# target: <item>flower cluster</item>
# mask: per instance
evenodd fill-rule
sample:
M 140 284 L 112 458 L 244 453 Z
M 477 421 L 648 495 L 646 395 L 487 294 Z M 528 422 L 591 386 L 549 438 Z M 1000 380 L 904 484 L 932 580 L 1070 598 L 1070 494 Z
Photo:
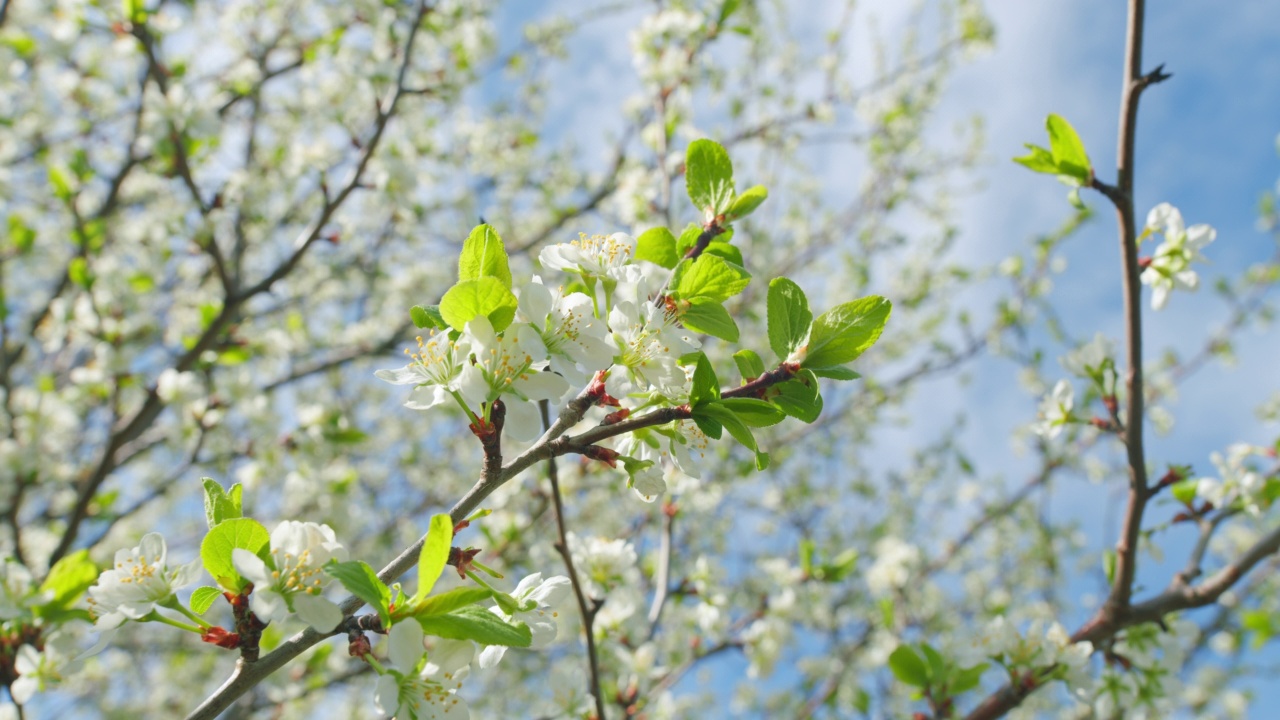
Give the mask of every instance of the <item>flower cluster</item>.
M 1198 288 L 1199 278 L 1190 265 L 1194 262 L 1207 262 L 1199 251 L 1216 239 L 1216 231 L 1207 224 L 1198 224 L 1186 229 L 1180 210 L 1167 203 L 1161 203 L 1149 212 L 1143 235 L 1159 232 L 1164 238 L 1141 276 L 1141 282 L 1153 287 L 1152 307 L 1157 310 L 1162 309 L 1167 302 L 1170 293 L 1175 289 L 1193 291 Z
M 270 551 L 266 560 L 244 549 L 234 549 L 232 556 L 236 571 L 255 585 L 250 599 L 252 611 L 264 622 L 280 622 L 293 613 L 319 631 L 330 631 L 342 620 L 342 613 L 336 605 L 319 594 L 328 578 L 321 568 L 331 560 L 344 560 L 347 554 L 329 526 L 308 522 L 284 521 L 271 534 Z

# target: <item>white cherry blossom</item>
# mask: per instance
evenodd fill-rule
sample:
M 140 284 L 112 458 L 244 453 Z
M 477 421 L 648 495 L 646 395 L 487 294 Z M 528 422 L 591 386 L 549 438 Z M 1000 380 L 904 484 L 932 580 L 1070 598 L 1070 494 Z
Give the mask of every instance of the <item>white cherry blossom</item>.
M 141 620 L 174 595 L 175 591 L 196 581 L 200 572 L 200 561 L 196 560 L 174 568 L 168 567 L 166 543 L 160 533 L 147 533 L 137 547 L 116 551 L 113 567 L 100 575 L 97 583 L 89 589 L 89 607 L 99 626 L 105 628 L 115 627 L 127 620 Z
M 406 384 L 415 386 L 410 399 L 404 406 L 414 409 L 428 409 L 449 401 L 452 392 L 458 390 L 460 375 L 470 353 L 469 341 L 465 336 L 452 341 L 447 333 L 437 333 L 433 329 L 425 340 L 421 335 L 416 338 L 418 347 L 417 352 L 405 351 L 411 361 L 401 368 L 377 370 L 375 377 L 394 384 Z
M 424 632 L 417 622 L 409 620 L 396 623 L 388 633 L 388 657 L 390 664 L 379 677 L 375 686 L 374 707 L 380 716 L 393 717 L 399 720 L 452 720 L 469 718 L 466 702 L 456 693 L 466 672 L 456 672 L 451 668 L 435 665 L 438 676 L 429 676 L 430 663 L 424 664 Z
M 284 521 L 271 534 L 270 554 L 267 561 L 244 549 L 234 549 L 232 559 L 237 572 L 254 584 L 250 606 L 255 615 L 264 622 L 280 622 L 294 612 L 305 622 L 320 631 L 330 631 L 342 620 L 342 613 L 336 605 L 319 594 L 328 578 L 322 567 L 331 560 L 345 561 L 346 553 L 329 526 L 308 522 Z

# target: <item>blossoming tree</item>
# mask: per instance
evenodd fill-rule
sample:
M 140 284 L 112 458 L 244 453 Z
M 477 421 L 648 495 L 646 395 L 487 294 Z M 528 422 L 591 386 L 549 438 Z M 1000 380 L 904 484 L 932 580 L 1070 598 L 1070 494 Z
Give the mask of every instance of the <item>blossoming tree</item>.
M 1269 313 L 1263 295 L 1280 277 L 1276 257 L 1223 284 L 1234 314 L 1196 357 L 1153 364 L 1143 346 L 1143 313 L 1174 312 L 1214 250 L 1215 231 L 1162 202 L 1144 215 L 1134 202 L 1137 100 L 1168 75 L 1142 61 L 1144 1 L 1131 0 L 1116 176 L 1110 179 L 1062 115 L 1047 118 L 1048 141 L 1016 161 L 1068 184 L 1074 213 L 1062 228 L 995 268 L 966 268 L 950 258 L 949 185 L 975 162 L 976 137 L 940 148 L 927 122 L 954 61 L 992 41 L 992 27 L 975 0 L 924 2 L 900 44 L 885 40 L 870 83 L 848 80 L 856 4 L 818 41 L 790 37 L 786 5 L 722 0 L 614 7 L 527 25 L 514 47 L 498 42 L 494 9 L 479 1 L 126 0 L 122 3 L 0 1 L 0 225 L 8 232 L 0 256 L 0 673 L 10 718 L 57 713 L 192 717 L 899 717 L 1137 717 L 1244 712 L 1247 697 L 1205 647 L 1256 668 L 1243 643 L 1272 637 L 1280 593 L 1268 566 L 1280 546 L 1276 449 L 1237 443 L 1211 459 L 1154 457 L 1143 444 L 1180 380 L 1225 351 L 1235 330 Z M 875 429 L 890 424 L 922 381 L 954 374 L 986 359 L 1015 363 L 1041 404 L 1023 423 L 1038 469 L 1018 488 L 981 472 L 949 431 L 920 445 L 904 464 L 878 462 Z M 595 168 L 547 115 L 548 71 L 584 23 L 642 9 L 628 37 L 637 91 L 615 115 L 607 164 Z M 1049 284 L 1059 249 L 1089 217 L 1088 195 L 1116 210 L 1120 250 L 1117 282 L 1125 333 L 1080 342 L 1057 333 Z M 1114 544 L 1036 511 L 1058 483 L 1090 476 L 1123 488 Z M 841 197 L 813 183 L 809 150 L 823 127 L 866 168 Z M 1163 576 L 1143 568 L 1176 531 L 1195 535 L 1182 571 Z M 1000 293 L 989 323 L 951 301 L 970 286 Z M 1089 606 L 1079 588 L 1094 572 L 1106 597 Z M 1041 363 L 1054 350 L 1067 376 Z

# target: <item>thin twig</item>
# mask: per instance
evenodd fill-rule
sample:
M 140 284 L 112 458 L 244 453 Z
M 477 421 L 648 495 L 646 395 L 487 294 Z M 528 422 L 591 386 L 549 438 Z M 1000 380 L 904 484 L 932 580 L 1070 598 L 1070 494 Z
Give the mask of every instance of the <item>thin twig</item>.
M 601 691 L 599 663 L 594 638 L 594 620 L 605 601 L 592 597 L 589 602 L 573 562 L 572 554 L 568 545 L 567 530 L 561 493 L 559 485 L 556 457 L 547 458 L 547 475 L 550 484 L 558 536 L 555 548 L 563 559 L 582 619 L 584 635 L 588 654 L 589 689 L 594 699 L 598 720 L 605 720 L 604 702 Z M 548 401 L 539 401 L 539 406 L 544 428 L 549 430 L 551 425 Z

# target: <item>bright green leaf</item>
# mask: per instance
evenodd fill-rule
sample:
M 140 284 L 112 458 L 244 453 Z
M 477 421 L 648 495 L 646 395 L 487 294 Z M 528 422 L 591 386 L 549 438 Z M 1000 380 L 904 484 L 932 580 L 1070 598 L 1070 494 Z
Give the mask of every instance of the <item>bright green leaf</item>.
M 1027 155 L 1013 158 L 1013 161 L 1018 163 L 1037 173 L 1058 174 L 1059 170 L 1051 152 L 1041 147 L 1030 144 L 1024 146 L 1030 151 Z
M 733 358 L 739 370 L 745 381 L 749 381 L 759 377 L 765 373 L 765 368 L 762 360 L 758 354 L 749 349 L 744 349 L 734 353 Z
M 952 695 L 962 694 L 977 687 L 980 683 L 981 677 L 989 667 L 989 663 L 982 663 L 968 668 L 955 670 L 948 684 L 948 688 Z
M 788 415 L 807 423 L 813 423 L 821 413 L 823 403 L 818 391 L 816 378 L 810 371 L 804 370 L 794 378 L 775 386 L 768 399 Z
M 481 277 L 476 279 L 461 281 L 446 292 L 441 301 L 439 308 L 442 317 L 452 328 L 462 331 L 467 323 L 481 316 L 488 317 L 496 332 L 500 332 L 510 325 L 514 317 L 517 305 L 517 299 L 513 292 L 498 279 L 493 277 Z
M 390 621 L 389 607 L 391 596 L 391 589 L 378 578 L 376 572 L 364 561 L 347 561 L 326 564 L 324 568 L 325 573 L 339 581 L 348 592 L 357 597 L 376 610 L 385 627 Z
M 720 395 L 719 381 L 709 361 L 704 353 L 697 353 L 698 357 L 692 379 L 689 400 L 690 407 L 695 408 L 705 402 L 719 399 Z
M 666 269 L 673 269 L 681 258 L 676 249 L 676 239 L 669 229 L 662 227 L 656 227 L 647 230 L 638 237 L 635 259 L 652 262 Z
M 210 529 L 226 520 L 243 517 L 242 506 L 242 486 L 238 483 L 232 486 L 231 491 L 224 491 L 220 484 L 211 478 L 205 477 L 202 481 L 204 492 L 204 505 L 207 523 Z
M 449 328 L 449 324 L 444 319 L 440 312 L 439 306 L 435 305 L 427 306 L 415 305 L 410 310 L 410 317 L 415 326 L 420 329 L 434 329 L 445 330 Z
M 767 298 L 767 329 L 771 348 L 780 360 L 786 360 L 796 348 L 804 342 L 809 333 L 813 317 L 803 290 L 795 282 L 780 276 L 770 281 Z
M 482 224 L 474 228 L 464 243 L 459 260 L 459 281 L 475 280 L 484 277 L 491 277 L 497 279 L 509 290 L 512 286 L 512 279 L 506 250 L 498 233 L 490 225 Z
M 703 256 L 712 255 L 720 257 L 724 259 L 735 266 L 745 267 L 743 260 L 742 254 L 739 248 L 727 242 L 719 240 L 714 240 L 708 244 L 703 252 Z M 727 237 L 728 233 L 722 233 L 719 237 L 723 238 Z
M 67 274 L 72 283 L 82 288 L 86 289 L 90 289 L 95 279 L 89 268 L 87 260 L 83 257 L 75 257 L 69 262 L 67 270 Z
M 1086 184 L 1090 181 L 1091 165 L 1083 144 L 1075 130 L 1068 121 L 1056 114 L 1050 114 L 1045 122 L 1050 140 L 1050 149 L 1060 174 L 1069 176 L 1076 179 L 1082 184 Z
M 419 556 L 418 573 L 418 589 L 413 598 L 414 603 L 428 596 L 446 566 L 453 538 L 454 526 L 451 517 L 447 514 L 438 514 L 433 516 Z
M 811 369 L 815 376 L 843 381 L 858 379 L 861 375 L 847 367 L 839 365 L 834 366 Z
M 692 299 L 680 315 L 680 321 L 687 329 L 716 337 L 729 342 L 737 342 L 739 338 L 739 329 L 732 317 L 719 301 L 705 297 Z
M 748 215 L 761 205 L 767 197 L 768 193 L 764 186 L 757 185 L 747 189 L 736 198 L 726 214 L 726 219 L 732 221 Z
M 460 608 L 480 602 L 493 597 L 492 590 L 482 587 L 458 587 L 436 595 L 427 597 L 413 607 L 414 616 L 438 615 L 452 612 Z
M 709 298 L 720 303 L 741 292 L 750 282 L 750 275 L 743 267 L 730 263 L 720 256 L 703 254 L 695 260 L 683 260 L 676 266 L 671 279 L 671 297 L 679 299 L 692 300 L 698 298 Z
M 269 548 L 271 536 L 262 524 L 250 518 L 234 518 L 225 520 L 212 528 L 206 535 L 201 544 L 201 558 L 204 568 L 218 583 L 222 588 L 237 593 L 241 592 L 247 583 L 235 570 L 232 560 L 233 549 L 243 549 L 262 557 Z
M 198 615 L 202 615 L 206 613 L 212 605 L 219 597 L 223 597 L 222 591 L 217 588 L 208 586 L 202 586 L 195 589 L 192 594 L 190 600 L 190 609 Z
M 98 567 L 89 559 L 88 550 L 81 550 L 63 557 L 50 569 L 46 578 L 40 587 L 40 592 L 51 592 L 51 598 L 40 607 L 51 609 L 63 609 L 75 603 L 85 591 L 95 583 L 99 575 Z
M 730 410 L 743 422 L 751 427 L 765 427 L 774 425 L 782 421 L 785 417 L 785 413 L 771 403 L 759 399 L 758 398 L 723 398 L 719 403 Z
M 695 207 L 701 212 L 710 209 L 715 216 L 727 210 L 734 197 L 733 167 L 727 152 L 719 143 L 705 139 L 699 139 L 690 144 L 686 152 L 686 181 L 688 194 Z
M 807 344 L 807 349 L 802 363 L 804 367 L 828 367 L 847 363 L 855 359 L 876 342 L 882 332 L 891 312 L 891 303 L 883 297 L 871 296 L 837 306 L 814 320 Z
M 475 606 L 466 606 L 447 614 L 416 616 L 415 618 L 427 634 L 448 639 L 471 640 L 486 645 L 499 645 L 513 647 L 529 647 L 532 642 L 532 634 L 526 624 L 520 622 L 509 624 L 487 609 Z
M 758 452 L 759 449 L 749 427 L 734 412 L 724 405 L 722 401 L 711 401 L 698 406 L 694 410 L 693 415 L 695 419 L 700 415 L 714 420 L 720 424 L 741 444 L 754 452 Z
M 928 683 L 927 668 L 924 662 L 909 645 L 901 645 L 890 654 L 888 659 L 889 667 L 897 679 L 905 684 L 917 687 L 926 687 Z

